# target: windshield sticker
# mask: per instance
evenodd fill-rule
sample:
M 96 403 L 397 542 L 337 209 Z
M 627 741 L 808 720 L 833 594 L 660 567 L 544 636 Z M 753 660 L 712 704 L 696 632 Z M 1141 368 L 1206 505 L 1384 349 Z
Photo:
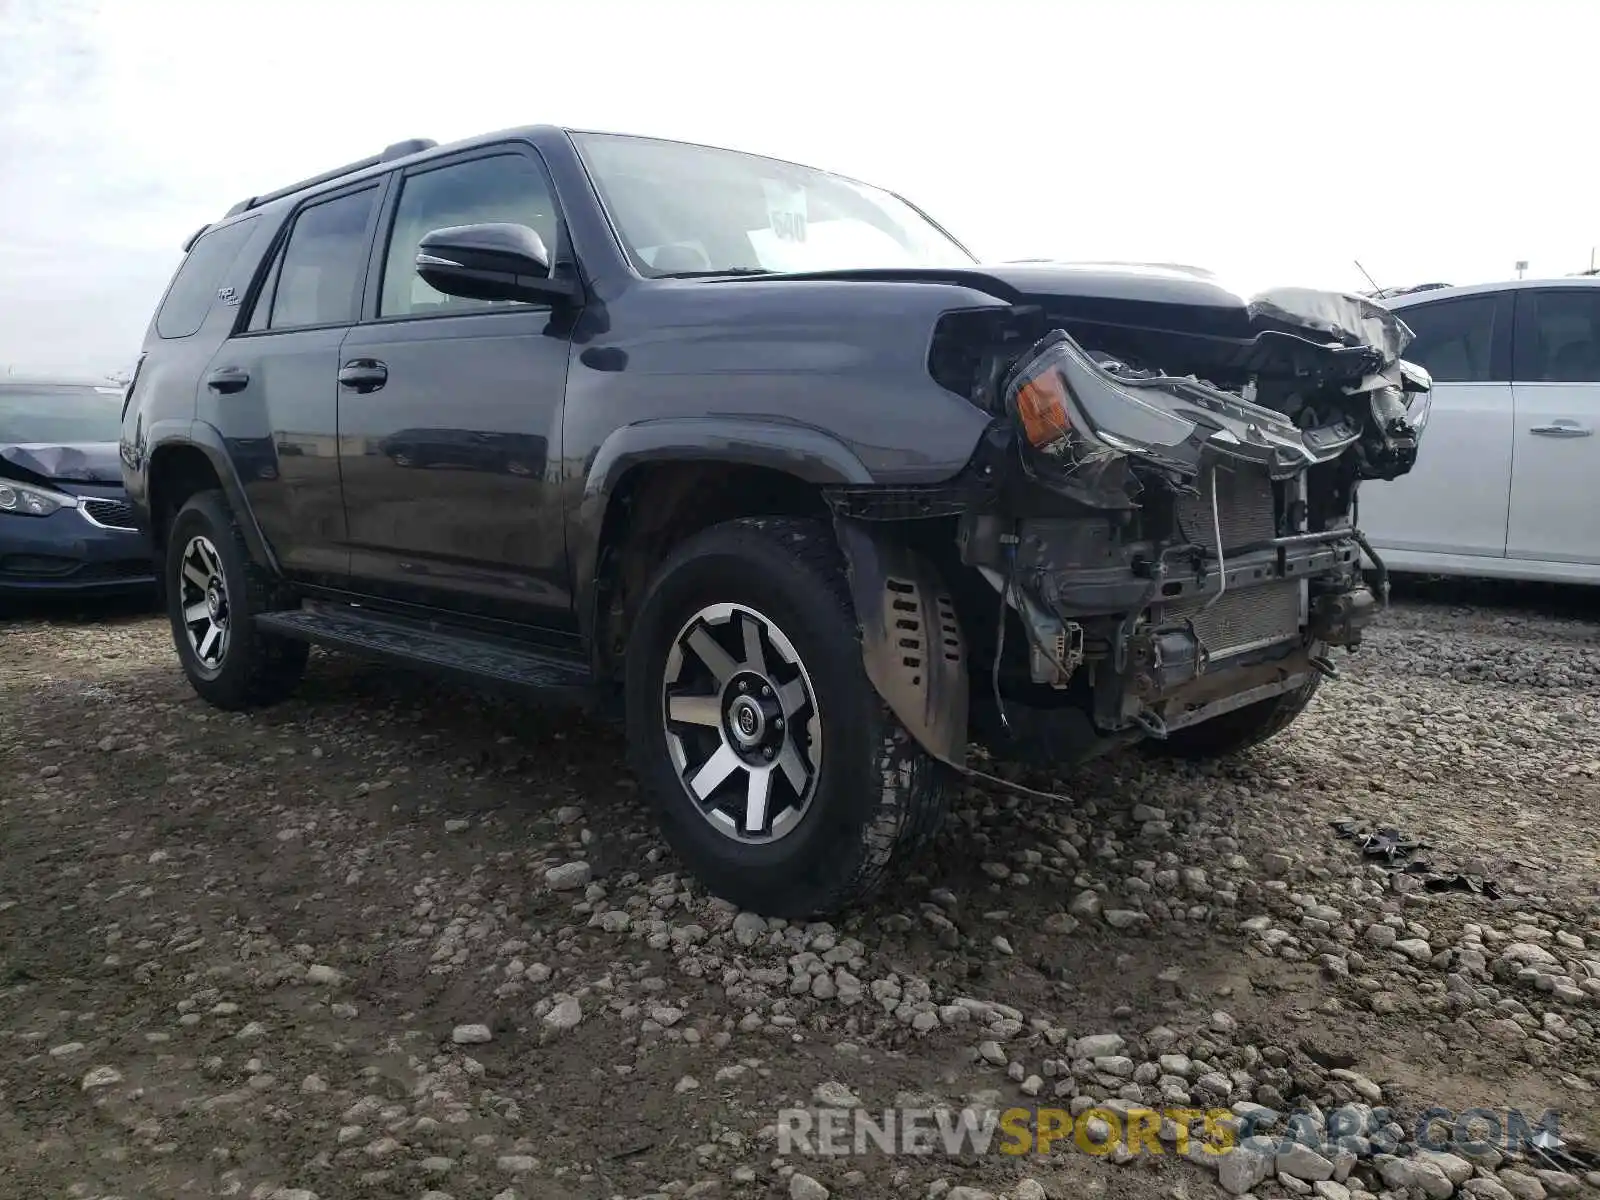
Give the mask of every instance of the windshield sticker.
M 792 242 L 805 242 L 807 232 L 807 213 L 806 194 L 804 189 L 779 181 L 763 179 L 762 183 L 765 196 L 769 225 L 773 232 L 780 240 Z

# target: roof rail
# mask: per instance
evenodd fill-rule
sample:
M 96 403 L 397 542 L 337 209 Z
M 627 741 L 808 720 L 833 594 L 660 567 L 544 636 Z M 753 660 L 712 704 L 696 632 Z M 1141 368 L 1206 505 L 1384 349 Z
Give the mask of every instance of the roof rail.
M 366 157 L 264 194 L 248 197 L 232 206 L 225 214 L 231 217 L 314 186 L 328 182 L 386 162 L 392 161 L 436 147 L 438 143 L 432 139 L 416 138 L 393 143 L 379 154 Z

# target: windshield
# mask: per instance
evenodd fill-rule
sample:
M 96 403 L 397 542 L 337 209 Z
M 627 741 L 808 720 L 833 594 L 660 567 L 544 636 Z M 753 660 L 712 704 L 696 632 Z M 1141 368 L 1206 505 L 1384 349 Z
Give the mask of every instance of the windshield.
M 120 438 L 122 389 L 111 386 L 36 384 L 20 385 L 0 383 L 0 444 L 73 444 L 115 442 Z
M 646 276 L 812 271 L 882 267 L 971 267 L 974 258 L 909 204 L 887 192 L 839 176 L 749 154 L 654 139 L 604 134 L 573 134 L 573 139 L 635 267 Z

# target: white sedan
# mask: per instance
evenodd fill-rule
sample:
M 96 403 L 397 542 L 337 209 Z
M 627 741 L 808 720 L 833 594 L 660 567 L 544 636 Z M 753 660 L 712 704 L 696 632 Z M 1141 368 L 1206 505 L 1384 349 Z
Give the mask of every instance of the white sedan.
M 1528 280 L 1421 291 L 1385 301 L 1417 335 L 1403 355 L 1432 374 L 1431 415 L 1416 464 L 1407 476 L 1359 492 L 1359 523 L 1389 569 L 1406 572 L 1600 584 L 1600 370 L 1600 278 L 1584 276 L 1542 281 Z

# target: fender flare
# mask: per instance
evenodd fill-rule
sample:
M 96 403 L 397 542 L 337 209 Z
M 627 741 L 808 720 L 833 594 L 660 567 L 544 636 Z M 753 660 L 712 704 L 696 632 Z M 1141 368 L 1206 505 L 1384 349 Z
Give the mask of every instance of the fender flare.
M 145 443 L 142 473 L 147 481 L 143 500 L 148 512 L 150 499 L 148 482 L 150 469 L 162 451 L 181 447 L 199 450 L 206 458 L 219 481 L 230 508 L 239 525 L 251 557 L 257 564 L 275 575 L 279 574 L 277 560 L 258 524 L 248 501 L 235 464 L 219 431 L 207 423 L 199 420 L 181 421 L 160 421 L 152 425 Z M 159 533 L 152 527 L 151 533 L 153 538 Z
M 578 611 L 585 635 L 592 635 L 596 627 L 595 603 L 601 540 L 606 516 L 618 484 L 632 467 L 651 462 L 692 462 L 761 467 L 776 470 L 811 484 L 871 484 L 873 478 L 857 456 L 843 443 L 819 429 L 788 422 L 721 416 L 664 418 L 625 425 L 608 434 L 591 456 L 571 530 L 570 556 Z

